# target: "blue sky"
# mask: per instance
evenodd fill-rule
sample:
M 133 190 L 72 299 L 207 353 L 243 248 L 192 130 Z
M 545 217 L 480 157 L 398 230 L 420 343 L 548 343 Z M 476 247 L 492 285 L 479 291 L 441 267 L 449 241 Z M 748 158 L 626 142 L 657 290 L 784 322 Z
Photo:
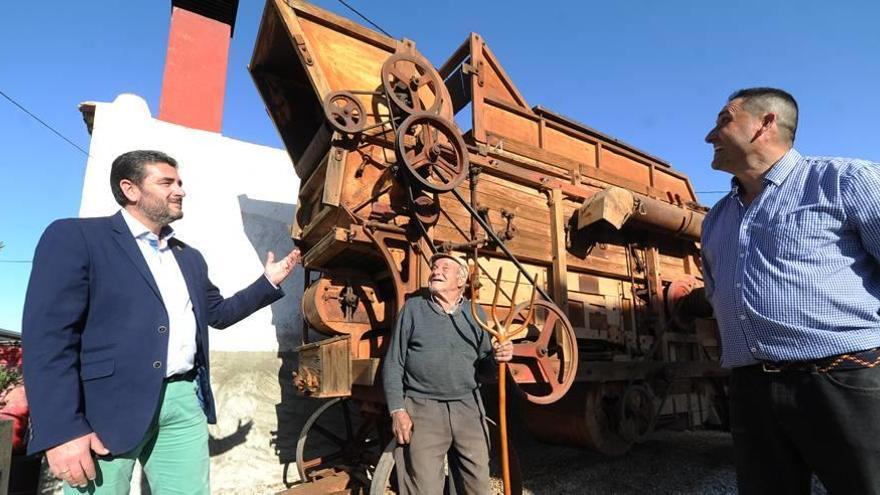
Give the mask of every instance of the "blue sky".
M 880 65 L 880 3 L 870 0 L 837 2 L 793 1 L 550 1 L 390 2 L 347 0 L 394 36 L 411 38 L 426 57 L 439 67 L 472 30 L 483 36 L 530 105 L 546 106 L 662 158 L 689 175 L 698 191 L 726 190 L 730 176 L 709 170 L 711 148 L 702 141 L 727 95 L 740 87 L 767 85 L 785 88 L 797 98 L 802 112 L 796 147 L 805 154 L 852 156 L 880 161 L 878 130 Z M 0 17 L 0 89 L 86 150 L 90 139 L 76 106 L 83 101 L 111 101 L 122 92 L 144 96 L 155 116 L 158 108 L 171 4 L 162 0 L 53 2 L 7 2 Z M 30 260 L 40 233 L 53 219 L 77 215 L 86 157 L 0 97 L 0 240 L 7 245 L 0 253 L 0 328 L 18 330 L 30 264 L 14 262 Z M 230 53 L 223 135 L 280 148 L 281 144 L 246 70 L 263 6 L 261 0 L 241 0 Z M 334 0 L 320 0 L 315 4 L 356 20 L 356 16 Z M 711 205 L 720 195 L 702 194 L 701 202 Z

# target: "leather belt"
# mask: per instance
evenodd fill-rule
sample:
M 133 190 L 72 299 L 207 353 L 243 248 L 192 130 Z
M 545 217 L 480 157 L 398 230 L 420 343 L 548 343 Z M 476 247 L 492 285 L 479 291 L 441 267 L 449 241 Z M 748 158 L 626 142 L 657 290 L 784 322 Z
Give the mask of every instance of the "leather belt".
M 868 368 L 872 368 L 880 364 L 880 348 L 873 348 L 867 350 L 848 353 L 807 361 L 788 361 L 774 362 L 764 361 L 760 363 L 761 369 L 768 373 L 776 373 L 786 371 L 813 372 L 826 372 L 834 370 L 846 370 Z
M 168 383 L 180 381 L 191 381 L 195 379 L 197 375 L 197 372 L 195 368 L 193 368 L 186 372 L 175 374 L 165 378 L 164 381 Z

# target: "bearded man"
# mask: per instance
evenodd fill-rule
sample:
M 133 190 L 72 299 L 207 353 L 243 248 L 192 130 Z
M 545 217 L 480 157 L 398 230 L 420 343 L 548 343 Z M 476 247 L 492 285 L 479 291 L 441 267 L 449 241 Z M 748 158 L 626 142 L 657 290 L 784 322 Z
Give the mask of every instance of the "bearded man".
M 470 310 L 470 301 L 463 296 L 468 274 L 468 265 L 464 259 L 440 252 L 431 258 L 431 275 L 428 293 L 410 298 L 400 312 L 383 365 L 383 383 L 389 410 L 392 417 L 392 429 L 399 445 L 395 453 L 399 487 L 403 494 L 441 494 L 444 487 L 444 456 L 448 456 L 449 471 L 458 493 L 485 494 L 489 492 L 489 467 L 488 440 L 484 409 L 480 398 L 476 376 L 478 369 L 488 364 L 510 361 L 513 354 L 512 343 L 490 343 L 490 337 L 474 320 Z M 480 309 L 481 318 L 486 318 Z
M 279 286 L 300 259 L 297 249 L 276 263 L 270 251 L 264 273 L 252 284 L 228 299 L 210 282 L 205 261 L 198 251 L 176 238 L 169 224 L 182 217 L 184 192 L 174 159 L 159 151 L 131 151 L 116 158 L 111 166 L 110 187 L 122 210 L 109 217 L 56 220 L 46 229 L 37 247 L 25 303 L 22 330 L 25 380 L 32 421 L 32 437 L 28 445 L 30 452 L 45 451 L 52 474 L 65 481 L 65 493 L 128 494 L 134 463 L 140 461 L 153 493 L 209 494 L 208 424 L 216 421 L 209 379 L 208 326 L 224 329 L 283 296 Z

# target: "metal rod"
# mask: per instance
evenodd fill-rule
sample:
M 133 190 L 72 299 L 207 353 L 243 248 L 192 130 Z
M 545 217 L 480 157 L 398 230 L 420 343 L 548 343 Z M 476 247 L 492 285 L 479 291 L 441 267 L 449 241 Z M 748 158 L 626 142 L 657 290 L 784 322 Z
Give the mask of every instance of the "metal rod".
M 346 91 L 353 94 L 366 95 L 374 95 L 378 96 L 384 94 L 384 93 L 380 91 L 358 90 L 348 90 Z
M 373 125 L 366 127 L 365 128 L 361 130 L 361 133 L 371 130 L 378 127 L 383 127 L 391 123 L 389 122 L 391 121 L 381 121 Z M 387 133 L 387 131 L 386 131 L 382 133 Z
M 553 302 L 553 300 L 542 288 L 537 286 L 535 281 L 528 273 L 522 265 L 504 244 L 501 240 L 479 215 L 461 195 L 456 189 L 452 189 L 452 193 L 469 212 L 474 219 L 476 219 L 479 224 L 508 257 L 526 278 L 537 290 L 545 300 Z

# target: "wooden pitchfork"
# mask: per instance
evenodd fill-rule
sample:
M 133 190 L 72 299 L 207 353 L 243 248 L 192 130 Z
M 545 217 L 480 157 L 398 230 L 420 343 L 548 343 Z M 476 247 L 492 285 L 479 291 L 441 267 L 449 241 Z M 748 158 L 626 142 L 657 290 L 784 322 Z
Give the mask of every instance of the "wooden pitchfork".
M 495 282 L 495 292 L 490 310 L 491 324 L 482 320 L 479 316 L 477 309 L 478 305 L 478 292 L 476 288 L 476 282 L 477 276 L 472 277 L 471 286 L 471 313 L 475 321 L 500 344 L 506 343 L 510 338 L 529 326 L 534 318 L 534 305 L 538 280 L 537 275 L 534 284 L 529 303 L 527 316 L 523 322 L 513 327 L 511 325 L 515 316 L 516 296 L 520 282 L 521 274 L 518 270 L 516 281 L 510 301 L 510 309 L 504 321 L 500 321 L 497 315 L 497 305 L 501 289 L 502 268 L 499 269 Z M 506 412 L 506 386 L 507 362 L 498 362 L 499 425 L 501 444 L 501 461 L 504 495 L 511 495 Z

